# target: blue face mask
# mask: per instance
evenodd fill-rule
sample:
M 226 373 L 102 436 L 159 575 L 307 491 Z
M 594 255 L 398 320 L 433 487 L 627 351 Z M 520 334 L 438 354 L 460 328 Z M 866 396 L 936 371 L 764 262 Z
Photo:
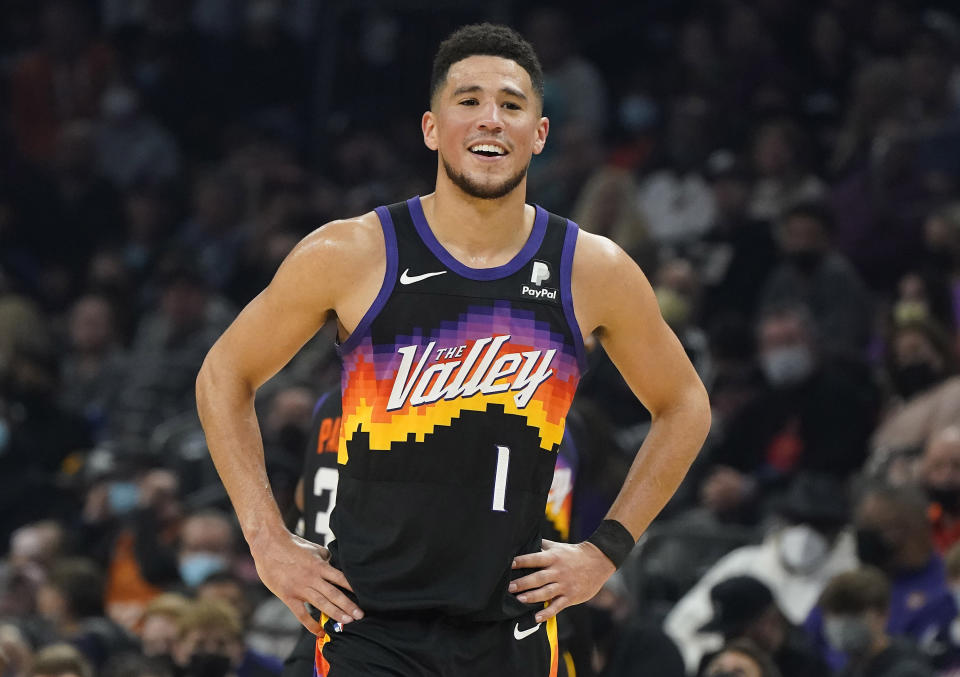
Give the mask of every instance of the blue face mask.
M 183 556 L 179 565 L 179 573 L 184 583 L 191 587 L 195 587 L 204 582 L 210 575 L 223 571 L 227 568 L 227 562 L 223 556 L 204 552 L 199 552 Z
M 108 501 L 111 512 L 115 515 L 126 515 L 133 511 L 136 507 L 139 501 L 139 488 L 134 482 L 112 482 L 108 488 Z

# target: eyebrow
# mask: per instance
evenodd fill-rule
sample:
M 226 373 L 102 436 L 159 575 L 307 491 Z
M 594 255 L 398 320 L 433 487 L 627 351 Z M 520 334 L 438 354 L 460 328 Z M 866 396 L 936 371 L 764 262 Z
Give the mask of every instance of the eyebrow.
M 468 93 L 475 93 L 483 90 L 482 86 L 476 85 L 470 86 L 462 86 L 457 88 L 452 94 L 453 97 Z M 527 102 L 527 96 L 520 90 L 510 87 L 502 87 L 499 91 L 502 93 L 513 96 Z

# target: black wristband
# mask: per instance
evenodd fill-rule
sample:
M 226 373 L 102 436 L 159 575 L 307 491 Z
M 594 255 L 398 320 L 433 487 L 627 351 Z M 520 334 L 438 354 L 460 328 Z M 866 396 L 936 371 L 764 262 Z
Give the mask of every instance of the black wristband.
M 636 543 L 631 533 L 618 521 L 610 519 L 604 519 L 595 531 L 587 540 L 595 546 L 619 569 L 627 558 Z

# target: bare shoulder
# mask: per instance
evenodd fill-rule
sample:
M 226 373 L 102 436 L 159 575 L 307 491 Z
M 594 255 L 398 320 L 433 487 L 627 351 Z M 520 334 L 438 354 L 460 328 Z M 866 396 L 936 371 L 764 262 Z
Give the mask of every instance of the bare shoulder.
M 386 267 L 385 243 L 379 218 L 374 211 L 358 217 L 332 221 L 315 230 L 302 239 L 289 254 L 271 284 L 282 293 L 300 297 L 319 308 L 335 311 L 338 316 L 353 314 L 350 309 L 373 283 L 378 289 Z
M 332 221 L 316 229 L 301 240 L 291 253 L 291 257 L 306 264 L 319 261 L 328 269 L 339 269 L 345 272 L 355 269 L 356 263 L 362 261 L 368 265 L 378 259 L 385 261 L 385 248 L 383 234 L 379 219 L 375 212 L 369 212 L 363 216 Z
M 625 303 L 631 305 L 639 310 L 648 306 L 654 296 L 644 274 L 634 260 L 618 245 L 608 238 L 581 230 L 578 235 L 572 269 L 572 289 L 575 311 L 581 327 L 586 334 L 605 327 L 612 313 L 623 312 Z
M 299 242 L 283 261 L 270 284 L 245 307 L 212 348 L 205 363 L 205 373 L 228 373 L 243 380 L 254 390 L 279 371 L 324 324 L 336 317 L 342 334 L 349 331 L 349 318 L 360 317 L 375 297 L 383 278 L 386 259 L 381 231 L 376 214 L 372 213 L 359 218 L 332 222 L 318 229 Z

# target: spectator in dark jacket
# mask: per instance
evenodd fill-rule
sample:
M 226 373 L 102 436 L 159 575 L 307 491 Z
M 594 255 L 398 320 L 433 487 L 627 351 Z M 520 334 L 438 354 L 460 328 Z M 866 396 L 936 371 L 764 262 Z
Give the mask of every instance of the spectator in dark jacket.
M 861 467 L 866 455 L 868 438 L 877 414 L 879 394 L 870 374 L 863 364 L 830 356 L 818 350 L 812 318 L 801 306 L 769 310 L 760 320 L 758 328 L 759 360 L 768 384 L 753 401 L 744 407 L 728 422 L 724 437 L 704 460 L 711 468 L 701 486 L 701 499 L 704 505 L 721 518 L 750 523 L 758 518 L 758 506 L 783 489 L 796 474 L 802 471 L 825 473 L 843 479 Z
M 98 567 L 92 561 L 80 558 L 66 558 L 57 563 L 53 568 L 48 582 L 41 587 L 38 596 L 38 611 L 51 625 L 60 638 L 76 647 L 97 668 L 102 667 L 110 656 L 136 647 L 136 641 L 119 626 L 106 618 L 104 608 L 104 578 Z
M 858 558 L 862 564 L 876 567 L 888 578 L 889 587 L 883 609 L 879 609 L 878 598 L 857 608 L 882 611 L 885 632 L 892 637 L 906 637 L 914 641 L 927 658 L 938 663 L 947 657 L 948 646 L 942 646 L 940 638 L 948 636 L 950 626 L 957 614 L 957 608 L 949 588 L 943 559 L 934 550 L 931 528 L 927 516 L 927 500 L 923 494 L 911 487 L 896 488 L 876 483 L 863 489 L 857 502 L 854 514 Z M 844 659 L 829 640 L 830 634 L 823 616 L 829 616 L 828 606 L 814 608 L 804 626 L 825 651 L 825 658 L 835 667 L 841 667 Z M 844 583 L 855 588 L 861 583 Z M 871 583 L 867 587 L 874 588 L 877 584 Z
M 764 287 L 760 306 L 767 308 L 791 304 L 808 305 L 821 331 L 823 346 L 829 350 L 859 355 L 866 345 L 872 322 L 871 301 L 867 288 L 849 261 L 832 246 L 830 236 L 833 227 L 831 213 L 824 207 L 816 203 L 798 204 L 787 210 L 779 222 L 778 239 L 784 261 L 772 271 Z
M 719 632 L 723 637 L 726 645 L 737 639 L 746 638 L 768 653 L 784 677 L 806 677 L 829 674 L 828 667 L 799 627 L 790 624 L 778 606 L 769 587 L 755 578 L 748 576 L 735 576 L 719 583 L 711 589 L 711 598 L 715 611 L 714 618 L 701 628 L 701 632 Z M 705 657 L 704 663 L 708 665 L 713 657 Z

